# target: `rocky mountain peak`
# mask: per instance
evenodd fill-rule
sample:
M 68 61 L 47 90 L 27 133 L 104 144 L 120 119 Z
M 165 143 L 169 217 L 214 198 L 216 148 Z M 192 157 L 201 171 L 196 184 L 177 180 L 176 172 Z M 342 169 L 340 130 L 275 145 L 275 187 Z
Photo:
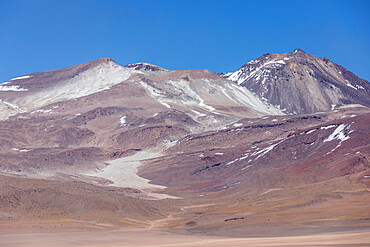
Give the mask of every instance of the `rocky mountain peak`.
M 165 69 L 156 65 L 150 63 L 140 62 L 141 63 L 129 64 L 125 65 L 124 67 L 133 69 L 137 70 L 146 71 L 169 71 Z
M 100 58 L 92 61 L 90 62 L 104 63 L 108 63 L 112 62 L 115 63 L 115 61 L 111 58 L 107 58 L 109 57 L 105 58 Z
M 69 69 L 74 70 L 74 69 L 83 70 L 91 69 L 97 66 L 112 66 L 110 65 L 118 66 L 118 64 L 111 58 L 100 58 L 88 62 L 73 66 L 67 67 L 66 68 L 57 70 L 57 71 Z
M 301 49 L 298 48 L 294 50 L 293 53 L 302 53 L 306 54 L 306 52 L 305 52 Z
M 293 52 L 281 54 L 265 54 L 245 64 L 235 72 L 225 73 L 220 73 L 219 75 L 249 89 L 256 94 L 264 101 L 273 105 L 286 112 L 297 114 L 318 112 L 331 110 L 333 106 L 347 104 L 361 104 L 366 106 L 370 106 L 370 87 L 368 82 L 359 78 L 344 68 L 332 62 L 326 56 L 322 59 L 306 53 L 300 49 L 295 49 Z
M 324 57 L 322 60 L 326 63 L 332 62 L 328 59 L 330 58 Z

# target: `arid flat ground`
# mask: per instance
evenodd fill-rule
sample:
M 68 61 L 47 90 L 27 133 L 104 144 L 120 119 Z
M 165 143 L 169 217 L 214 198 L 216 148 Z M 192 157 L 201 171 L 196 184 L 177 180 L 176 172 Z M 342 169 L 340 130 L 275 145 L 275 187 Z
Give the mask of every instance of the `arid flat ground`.
M 242 246 L 259 247 L 310 246 L 318 247 L 319 246 L 333 246 L 337 247 L 342 246 L 370 246 L 370 231 L 346 232 L 340 232 L 329 234 L 323 234 L 300 236 L 279 237 L 265 238 L 236 238 L 184 235 L 174 234 L 163 231 L 151 230 L 127 230 L 125 231 L 104 231 L 94 232 L 96 231 L 76 232 L 14 232 L 0 233 L 0 246 L 16 247 L 21 246 L 25 246 L 29 247 L 34 246 L 43 247 L 52 246 L 57 247 L 68 246 L 117 247 L 119 246 L 130 247 L 183 246 L 181 247 L 194 246 L 231 247 Z

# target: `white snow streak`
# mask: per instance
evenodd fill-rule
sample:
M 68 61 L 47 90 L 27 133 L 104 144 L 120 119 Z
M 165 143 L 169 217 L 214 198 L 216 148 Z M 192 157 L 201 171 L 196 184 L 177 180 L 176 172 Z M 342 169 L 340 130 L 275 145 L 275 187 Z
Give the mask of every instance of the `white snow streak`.
M 31 114 L 39 113 L 43 113 L 47 114 L 48 113 L 52 113 L 52 110 L 50 109 L 47 110 L 41 109 L 33 111 L 32 110 Z
M 324 126 L 319 129 L 328 129 L 338 126 L 336 125 L 330 125 L 328 126 Z
M 122 116 L 120 119 L 120 125 L 121 127 L 126 126 L 126 116 Z
M 312 130 L 309 131 L 305 133 L 308 134 L 309 134 L 314 132 L 318 129 L 314 129 Z
M 21 76 L 11 79 L 10 81 L 22 79 L 26 79 L 32 77 L 29 75 L 24 75 L 26 76 Z
M 142 81 L 139 81 L 140 85 L 146 89 L 148 89 L 147 90 L 153 98 L 154 98 L 161 104 L 168 108 L 170 108 L 170 105 L 165 102 L 164 95 L 157 89 L 153 87 Z
M 18 85 L 4 86 L 0 85 L 0 91 L 28 91 L 28 89 L 22 88 Z
M 346 80 L 347 84 L 346 83 L 347 86 L 352 88 L 356 90 L 358 90 L 358 88 L 357 88 L 351 84 L 348 80 Z
M 325 155 L 325 156 L 331 153 L 341 146 L 342 142 L 349 139 L 350 137 L 345 135 L 344 131 L 345 129 L 349 129 L 350 127 L 354 122 L 352 122 L 347 128 L 345 124 L 343 124 L 339 125 L 330 136 L 323 141 L 324 142 L 329 142 L 337 139 L 338 140 L 340 141 L 336 147 L 326 154 Z

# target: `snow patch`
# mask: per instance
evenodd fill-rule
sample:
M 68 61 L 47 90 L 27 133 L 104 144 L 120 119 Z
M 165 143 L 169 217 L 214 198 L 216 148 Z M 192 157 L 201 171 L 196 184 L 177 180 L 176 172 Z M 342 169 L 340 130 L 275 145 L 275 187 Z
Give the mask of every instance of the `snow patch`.
M 122 116 L 119 121 L 120 123 L 120 125 L 121 127 L 126 126 L 126 116 Z
M 316 131 L 318 129 L 315 129 L 311 130 L 307 132 L 306 133 L 306 134 L 310 134 Z
M 338 126 L 330 136 L 323 141 L 324 142 L 329 142 L 335 139 L 337 139 L 343 141 L 348 139 L 350 137 L 346 137 L 343 131 L 344 130 L 346 126 L 345 124 L 342 124 Z
M 255 160 L 265 155 L 272 150 L 278 145 L 284 141 L 286 140 L 284 139 L 279 142 L 271 145 L 259 151 L 254 154 L 253 154 L 250 156 L 258 155 Z
M 24 152 L 28 152 L 34 150 L 32 149 L 23 149 L 15 148 L 11 148 L 11 150 L 15 151 Z
M 205 116 L 207 115 L 194 110 L 190 110 L 198 116 L 201 117 Z
M 154 98 L 161 104 L 168 108 L 170 108 L 170 105 L 165 102 L 164 95 L 157 89 L 142 81 L 139 81 L 140 85 L 146 89 L 148 89 L 147 90 L 153 98 Z
M 28 75 L 24 75 L 26 76 L 20 76 L 12 79 L 9 81 L 24 79 L 30 78 L 32 76 Z
M 344 124 L 339 125 L 330 136 L 323 141 L 324 142 L 329 142 L 334 140 L 338 140 L 340 141 L 336 147 L 326 154 L 325 155 L 325 156 L 331 153 L 341 146 L 342 142 L 349 139 L 350 137 L 345 135 L 344 131 L 345 129 L 349 129 L 350 127 L 354 122 L 353 122 L 348 126 Z
M 40 109 L 38 110 L 32 111 L 31 114 L 40 113 L 45 113 L 43 114 L 52 113 L 52 109 L 44 110 L 45 109 Z
M 1 85 L 0 86 L 0 91 L 28 91 L 28 89 L 22 88 L 18 85 L 5 86 Z
M 47 88 L 39 92 L 24 97 L 17 100 L 15 103 L 21 107 L 27 107 L 31 104 L 35 108 L 39 108 L 46 105 L 54 103 L 78 98 L 108 89 L 113 86 L 126 80 L 136 74 L 142 74 L 143 72 L 135 70 L 124 68 L 112 62 L 108 63 L 104 63 L 80 73 L 72 78 L 61 81 L 58 86 Z
M 281 66 L 287 64 L 282 60 L 272 60 L 265 62 L 261 65 L 257 66 L 246 66 L 241 68 L 226 78 L 235 82 L 239 85 L 252 78 L 253 78 L 258 81 L 262 78 L 262 83 L 263 85 L 265 81 L 272 76 L 271 69 L 275 69 L 281 67 Z M 257 63 L 252 63 L 252 60 L 251 62 L 247 63 L 251 65 L 252 65 Z
M 347 84 L 345 84 L 349 87 L 354 88 L 352 89 L 358 90 L 358 88 L 354 86 L 347 80 L 346 79 Z
M 330 125 L 328 126 L 324 126 L 319 129 L 328 129 L 336 127 L 338 125 Z
M 225 164 L 228 165 L 229 165 L 239 160 L 239 159 L 240 158 L 236 159 Z
M 247 150 L 244 156 L 235 159 L 225 164 L 228 165 L 232 164 L 234 163 L 248 158 L 248 157 L 250 158 L 247 164 L 251 162 L 252 160 L 251 158 L 254 156 L 258 156 L 253 160 L 256 160 L 261 157 L 265 155 L 272 150 L 278 145 L 287 139 L 283 139 L 283 140 L 259 150 L 261 148 L 256 148 L 254 152 L 252 153 L 248 153 L 252 150 Z M 256 147 L 254 146 L 250 148 L 254 149 Z
M 256 64 L 260 62 L 258 59 L 253 59 L 255 60 L 252 60 L 246 64 Z
M 350 118 L 358 116 L 354 114 L 352 115 L 343 115 L 341 118 L 341 119 L 349 117 Z

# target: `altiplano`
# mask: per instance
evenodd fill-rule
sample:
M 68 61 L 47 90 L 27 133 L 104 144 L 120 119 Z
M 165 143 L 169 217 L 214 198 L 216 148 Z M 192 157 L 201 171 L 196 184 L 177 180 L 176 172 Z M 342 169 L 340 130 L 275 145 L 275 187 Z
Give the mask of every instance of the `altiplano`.
M 237 247 L 241 246 L 260 247 L 370 247 L 370 85 L 369 81 L 370 2 L 361 0 L 279 1 L 251 1 L 245 0 L 213 1 L 207 0 L 113 1 L 8 0 L 0 2 L 0 143 L 0 247 L 85 246 L 94 247 Z
M 10 90 L 0 92 L 0 98 L 8 107 L 0 122 L 1 140 L 0 164 L 1 172 L 1 229 L 11 232 L 20 229 L 57 229 L 64 231 L 71 229 L 109 231 L 125 229 L 158 230 L 176 234 L 191 234 L 246 238 L 258 236 L 273 237 L 277 235 L 301 235 L 360 230 L 366 230 L 369 225 L 369 128 L 370 113 L 361 94 L 354 94 L 353 105 L 330 101 L 322 106 L 322 112 L 297 113 L 294 109 L 283 111 L 272 102 L 260 99 L 257 92 L 207 70 L 189 70 L 171 71 L 148 63 L 120 66 L 111 59 L 105 58 L 59 70 L 35 73 L 10 80 L 7 86 Z M 294 61 L 296 69 L 303 59 L 314 59 L 323 66 L 337 66 L 296 49 L 292 53 L 267 55 L 273 59 L 278 56 L 291 58 L 278 66 L 287 66 Z M 24 88 L 21 94 L 11 88 Z M 264 62 L 268 69 L 274 62 Z M 351 211 L 344 209 L 351 203 Z M 262 85 L 268 82 L 255 80 Z M 71 94 L 77 87 L 79 93 Z

